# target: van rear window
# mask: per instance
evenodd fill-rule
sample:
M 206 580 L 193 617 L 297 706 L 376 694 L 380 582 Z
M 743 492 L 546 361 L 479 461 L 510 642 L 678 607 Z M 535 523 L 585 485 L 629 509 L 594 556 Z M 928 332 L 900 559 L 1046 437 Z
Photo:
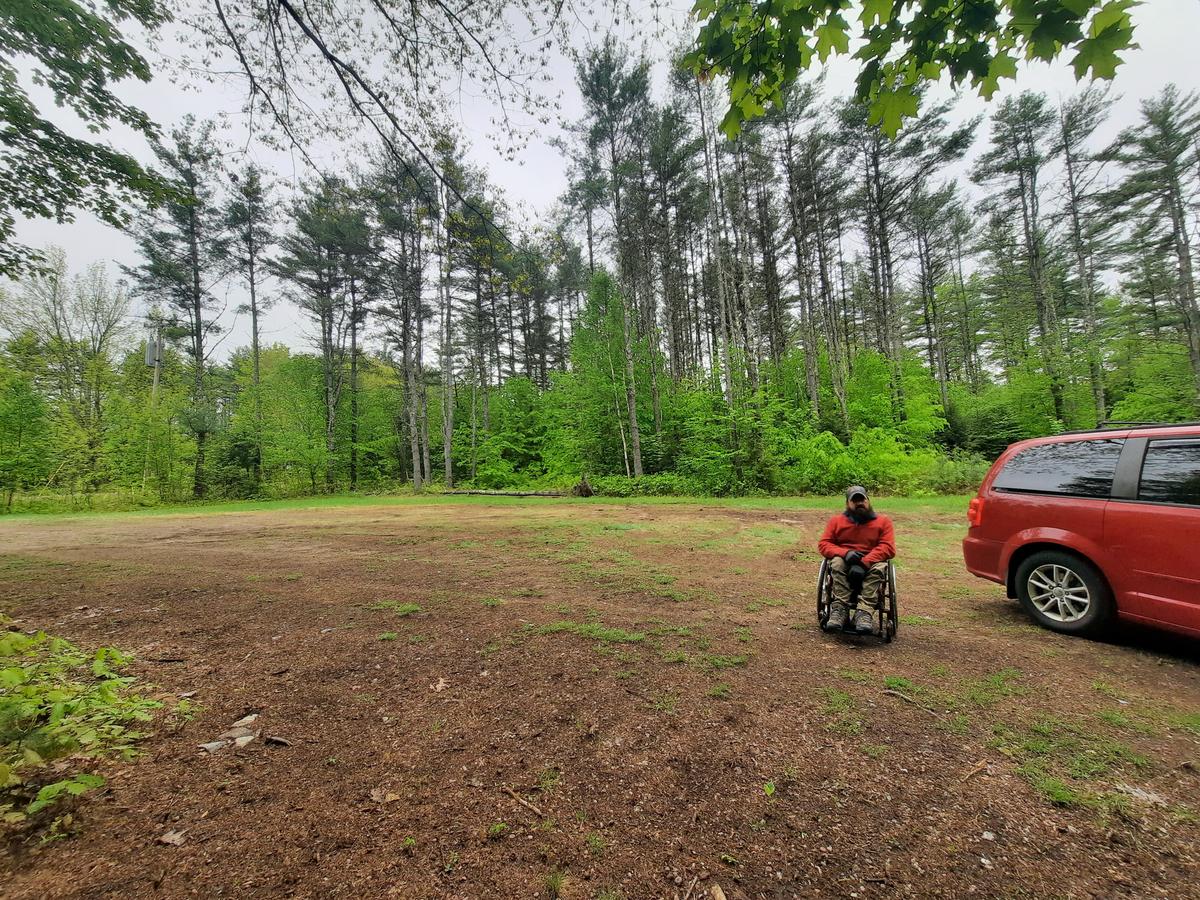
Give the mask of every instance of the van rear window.
M 1038 445 L 1020 452 L 1008 461 L 993 483 L 993 488 L 1009 491 L 1047 493 L 1074 496 L 1105 498 L 1110 496 L 1114 474 L 1124 441 L 1119 439 L 1077 441 Z
M 1156 440 L 1149 443 L 1143 465 L 1137 499 L 1157 502 L 1200 506 L 1200 441 L 1188 440 Z

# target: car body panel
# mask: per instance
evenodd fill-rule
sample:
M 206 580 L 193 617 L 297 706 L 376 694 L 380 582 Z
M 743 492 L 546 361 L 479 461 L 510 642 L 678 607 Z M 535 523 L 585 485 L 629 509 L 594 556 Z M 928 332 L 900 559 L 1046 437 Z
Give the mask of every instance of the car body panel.
M 1118 599 L 1119 607 L 1169 626 L 1200 634 L 1200 560 L 1196 545 L 1200 530 L 1200 508 L 1131 501 L 1112 501 L 1107 511 L 1105 526 L 1107 547 L 1105 573 Z

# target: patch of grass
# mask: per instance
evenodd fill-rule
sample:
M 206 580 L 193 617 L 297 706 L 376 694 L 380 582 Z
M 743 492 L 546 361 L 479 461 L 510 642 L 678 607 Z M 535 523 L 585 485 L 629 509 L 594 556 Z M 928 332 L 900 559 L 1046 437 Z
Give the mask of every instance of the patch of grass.
M 1115 811 L 1111 795 L 1092 789 L 1093 783 L 1110 775 L 1129 769 L 1142 769 L 1150 764 L 1148 758 L 1125 745 L 1101 735 L 1093 734 L 1079 725 L 1048 718 L 1037 722 L 1027 728 L 1014 728 L 1000 723 L 993 727 L 994 738 L 989 744 L 1018 762 L 1017 770 L 1046 801 L 1058 806 L 1087 806 L 1109 812 Z
M 674 650 L 664 651 L 660 654 L 660 658 L 666 663 L 670 664 L 687 663 L 689 660 L 687 653 L 682 650 L 676 649 Z
M 1165 719 L 1168 726 L 1176 730 L 1186 731 L 1195 736 L 1200 736 L 1200 713 L 1194 712 L 1186 712 L 1171 711 L 1166 714 Z
M 1115 699 L 1125 699 L 1124 693 L 1120 691 L 1110 684 L 1102 680 L 1094 680 L 1092 683 L 1092 689 L 1097 692 L 1105 696 Z
M 860 683 L 868 682 L 872 677 L 866 673 L 857 670 L 847 669 L 842 669 L 837 673 L 842 677 L 853 682 Z
M 1086 799 L 1084 795 L 1070 787 L 1058 778 L 1046 775 L 1037 767 L 1029 766 L 1018 767 L 1018 772 L 1026 778 L 1041 797 L 1052 805 L 1068 807 L 1082 805 Z
M 606 848 L 606 843 L 603 836 L 596 832 L 590 832 L 585 837 L 585 842 L 590 853 L 594 856 L 598 857 L 602 855 Z
M 1029 692 L 1026 688 L 1016 683 L 1024 674 L 1018 669 L 1009 667 L 980 679 L 974 679 L 964 682 L 963 699 L 978 707 L 989 707 L 1006 698 L 1021 696 Z
M 835 720 L 826 725 L 829 730 L 850 736 L 861 734 L 864 727 L 862 722 L 855 714 L 855 702 L 849 693 L 836 688 L 826 687 L 821 690 L 821 694 L 825 701 L 822 712 Z
M 406 617 L 421 611 L 422 607 L 419 604 L 394 600 L 383 600 L 370 605 L 366 608 L 372 611 L 386 611 L 394 613 L 397 617 Z
M 538 790 L 545 794 L 551 793 L 558 785 L 561 779 L 561 773 L 557 768 L 549 767 L 544 769 L 539 773 L 537 785 Z
M 567 875 L 563 870 L 553 869 L 544 877 L 543 884 L 545 889 L 550 900 L 558 900 L 562 895 L 562 893 L 567 883 Z
M 877 760 L 883 758 L 888 752 L 890 748 L 886 745 L 870 744 L 862 745 L 863 752 L 871 758 Z
M 486 607 L 493 608 L 504 605 L 505 601 L 503 599 L 495 597 L 489 597 L 487 598 L 483 598 L 480 602 Z
M 922 692 L 923 688 L 906 678 L 899 676 L 890 675 L 884 677 L 883 682 L 885 688 L 909 694 L 918 694 Z
M 835 688 L 825 687 L 820 691 L 826 703 L 822 711 L 827 715 L 840 715 L 850 711 L 854 708 L 853 700 L 850 694 Z
M 744 605 L 744 611 L 751 613 L 756 613 L 762 610 L 763 604 L 757 601 L 753 601 Z
M 734 632 L 737 640 L 742 643 L 751 643 L 753 640 L 753 631 L 748 627 L 745 626 L 735 627 Z
M 946 677 L 950 674 L 950 670 L 948 666 L 944 664 L 937 664 L 929 668 L 930 675 L 940 678 Z
M 731 689 L 728 684 L 722 682 L 715 685 L 707 692 L 706 696 L 717 699 L 728 699 L 731 695 Z
M 748 656 L 744 655 L 727 655 L 705 654 L 702 659 L 703 665 L 714 670 L 718 670 L 745 665 L 748 661 Z
M 491 824 L 487 830 L 487 838 L 490 840 L 500 840 L 509 830 L 507 823 L 501 821 Z
M 646 635 L 642 632 L 633 632 L 614 627 L 607 627 L 598 621 L 576 622 L 564 620 L 534 628 L 534 634 L 546 634 L 569 633 L 596 640 L 602 643 L 639 643 L 645 640 Z
M 959 735 L 964 735 L 968 733 L 970 729 L 971 720 L 967 715 L 960 713 L 956 713 L 949 718 L 939 723 L 940 728 L 952 734 Z
M 651 705 L 654 710 L 669 713 L 674 713 L 678 702 L 678 696 L 670 693 L 665 693 L 655 697 Z
M 383 641 L 393 641 L 397 639 L 399 633 L 391 631 L 385 632 L 378 635 L 378 640 Z

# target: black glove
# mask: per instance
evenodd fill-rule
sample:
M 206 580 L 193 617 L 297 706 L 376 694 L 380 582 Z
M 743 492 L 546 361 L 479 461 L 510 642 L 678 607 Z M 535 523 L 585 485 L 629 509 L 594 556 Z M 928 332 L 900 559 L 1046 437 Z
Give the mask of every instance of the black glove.
M 853 550 L 846 553 L 844 557 L 845 562 L 848 567 L 859 565 L 861 560 L 864 556 L 864 552 Z

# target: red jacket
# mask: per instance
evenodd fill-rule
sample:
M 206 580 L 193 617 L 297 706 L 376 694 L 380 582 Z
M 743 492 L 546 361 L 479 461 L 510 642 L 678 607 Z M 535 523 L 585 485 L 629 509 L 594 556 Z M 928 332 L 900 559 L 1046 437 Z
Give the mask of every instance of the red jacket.
M 866 553 L 861 563 L 867 567 L 894 557 L 896 553 L 893 524 L 888 515 L 876 514 L 875 518 L 859 525 L 844 512 L 830 518 L 817 547 L 822 556 L 828 559 L 842 557 L 849 551 L 856 550 Z

